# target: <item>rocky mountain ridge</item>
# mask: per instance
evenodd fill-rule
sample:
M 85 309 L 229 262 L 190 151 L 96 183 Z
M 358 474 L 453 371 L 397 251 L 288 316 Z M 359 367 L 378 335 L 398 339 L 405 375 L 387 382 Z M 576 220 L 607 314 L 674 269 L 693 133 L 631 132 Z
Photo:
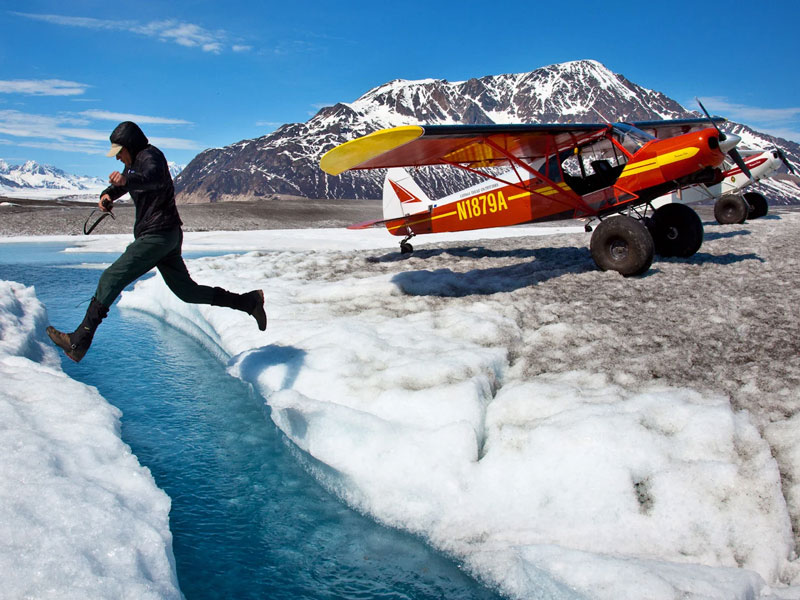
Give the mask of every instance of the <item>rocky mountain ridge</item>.
M 288 124 L 265 136 L 202 152 L 184 170 L 176 181 L 179 202 L 201 202 L 266 198 L 283 195 L 317 198 L 380 198 L 384 173 L 380 171 L 345 173 L 337 177 L 329 176 L 319 169 L 319 158 L 329 149 L 346 141 L 382 128 L 415 124 L 566 123 L 683 118 L 696 115 L 662 93 L 641 87 L 595 61 L 583 60 L 543 67 L 527 73 L 491 76 L 460 82 L 430 79 L 418 81 L 394 80 L 369 91 L 352 103 L 340 103 L 322 109 L 306 123 Z M 420 184 L 433 196 L 443 195 L 474 181 L 468 174 L 450 168 L 427 168 L 417 171 Z M 728 128 L 745 131 L 752 147 L 780 146 L 792 162 L 800 165 L 800 145 L 756 132 L 744 126 L 730 123 Z M 791 180 L 788 185 L 767 187 L 766 194 L 773 202 L 788 203 L 797 199 L 800 188 Z

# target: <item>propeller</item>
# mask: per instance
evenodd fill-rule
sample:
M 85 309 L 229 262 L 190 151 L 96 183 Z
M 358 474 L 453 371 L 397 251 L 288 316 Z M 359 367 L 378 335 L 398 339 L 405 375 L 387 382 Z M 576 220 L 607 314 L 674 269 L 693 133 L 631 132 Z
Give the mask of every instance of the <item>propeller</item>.
M 776 147 L 775 150 L 780 158 L 791 174 L 795 174 L 795 170 L 788 161 L 784 153 L 781 149 Z
M 736 148 L 736 144 L 742 139 L 732 134 L 727 134 L 721 131 L 712 118 L 700 100 L 696 98 L 699 105 L 711 124 L 718 132 L 719 136 L 720 146 L 749 179 L 753 178 L 741 155 Z

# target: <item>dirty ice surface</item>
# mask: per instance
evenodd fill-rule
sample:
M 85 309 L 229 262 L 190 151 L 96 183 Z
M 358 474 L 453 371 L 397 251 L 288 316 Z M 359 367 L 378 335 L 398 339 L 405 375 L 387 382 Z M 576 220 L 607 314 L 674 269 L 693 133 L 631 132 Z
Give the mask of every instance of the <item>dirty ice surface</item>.
M 215 238 L 221 246 L 253 252 L 189 261 L 195 280 L 241 292 L 260 286 L 266 293 L 269 330 L 259 333 L 251 317 L 223 308 L 182 304 L 157 277 L 141 281 L 121 298 L 120 307 L 145 311 L 194 336 L 229 365 L 229 373 L 253 384 L 270 406 L 273 421 L 305 455 L 308 469 L 341 500 L 387 525 L 411 531 L 457 559 L 471 573 L 516 598 L 800 598 L 800 566 L 794 554 L 800 515 L 800 291 L 796 283 L 800 213 L 784 212 L 740 226 L 706 225 L 705 244 L 691 259 L 657 259 L 645 277 L 628 279 L 595 270 L 587 247 L 589 236 L 574 230 L 543 236 L 415 242 L 416 253 L 401 257 L 388 234 L 384 243 L 339 230 L 260 232 L 260 243 L 239 233 Z M 84 249 L 122 250 L 126 240 L 95 238 Z M 506 236 L 530 233 L 511 229 Z
M 175 571 L 168 515 L 171 501 L 120 438 L 120 412 L 105 401 L 96 390 L 69 378 L 61 369 L 59 356 L 44 332 L 47 322 L 46 312 L 31 287 L 0 280 L 0 540 L 0 569 L 3 579 L 0 598 L 142 598 L 181 598 Z

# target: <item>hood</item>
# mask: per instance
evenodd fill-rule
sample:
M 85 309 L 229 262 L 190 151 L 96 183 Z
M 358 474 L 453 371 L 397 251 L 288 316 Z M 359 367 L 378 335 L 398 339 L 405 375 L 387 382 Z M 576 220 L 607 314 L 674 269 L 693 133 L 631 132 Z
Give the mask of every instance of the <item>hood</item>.
M 119 124 L 113 131 L 110 136 L 110 140 L 112 144 L 119 144 L 125 147 L 134 158 L 138 153 L 149 145 L 148 139 L 138 125 L 130 121 L 126 121 Z

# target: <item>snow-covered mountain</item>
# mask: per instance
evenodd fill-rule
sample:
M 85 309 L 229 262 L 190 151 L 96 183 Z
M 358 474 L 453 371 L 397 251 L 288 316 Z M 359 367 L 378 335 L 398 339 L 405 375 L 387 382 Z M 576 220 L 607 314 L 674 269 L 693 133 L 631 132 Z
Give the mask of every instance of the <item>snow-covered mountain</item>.
M 588 122 L 682 118 L 696 115 L 662 93 L 641 87 L 593 60 L 582 60 L 543 67 L 527 73 L 491 76 L 460 82 L 430 79 L 417 81 L 395 80 L 371 90 L 352 103 L 341 103 L 322 109 L 306 123 L 286 124 L 271 134 L 252 140 L 244 140 L 226 147 L 207 150 L 195 157 L 176 180 L 180 202 L 200 202 L 259 197 L 281 194 L 318 198 L 380 198 L 383 171 L 345 173 L 337 177 L 328 176 L 319 169 L 319 159 L 328 149 L 346 141 L 382 128 L 414 124 L 473 124 L 551 122 Z M 419 182 L 434 196 L 441 195 L 474 181 L 465 173 L 449 168 L 430 168 L 418 171 Z M 780 146 L 792 161 L 800 166 L 800 145 L 748 130 L 753 147 Z M 786 203 L 800 194 L 800 187 L 795 179 L 786 189 L 770 188 L 767 194 L 772 200 Z
M 10 165 L 0 158 L 0 195 L 11 197 L 55 198 L 64 196 L 96 194 L 109 185 L 100 178 L 69 174 L 55 167 L 47 165 L 41 165 L 33 161 L 28 161 L 21 165 Z
M 174 162 L 168 160 L 168 166 L 170 174 L 175 179 L 185 167 L 185 165 L 178 164 Z

